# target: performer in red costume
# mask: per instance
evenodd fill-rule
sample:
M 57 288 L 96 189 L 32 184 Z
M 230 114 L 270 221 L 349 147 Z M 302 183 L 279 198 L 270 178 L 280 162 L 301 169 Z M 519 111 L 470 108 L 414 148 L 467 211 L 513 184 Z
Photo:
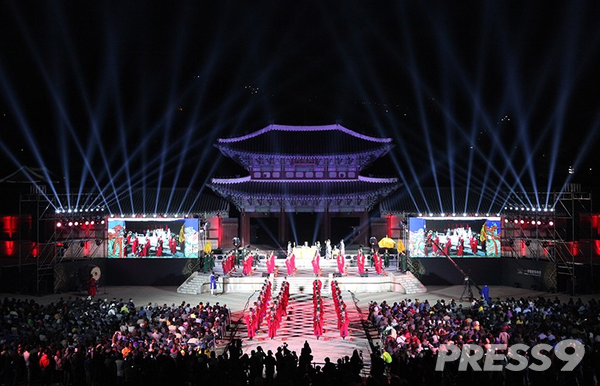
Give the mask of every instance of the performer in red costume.
M 320 276 L 321 272 L 320 265 L 320 256 L 318 250 L 314 255 L 312 260 L 313 272 L 315 275 L 316 276 Z
M 363 274 L 364 273 L 365 255 L 364 255 L 362 247 L 359 247 L 357 255 L 357 262 L 358 272 L 359 274 Z
M 275 270 L 275 256 L 273 251 L 269 251 L 268 256 L 266 262 L 267 273 L 270 274 L 274 274 Z
M 451 240 L 448 236 L 444 245 L 444 252 L 447 257 L 448 255 L 449 257 L 452 244 Z
M 287 257 L 285 263 L 288 277 L 289 276 L 294 274 L 294 262 L 295 258 L 293 252 L 290 252 Z
M 144 246 L 143 249 L 143 256 L 145 257 L 149 256 L 150 247 L 151 247 L 150 241 L 149 237 L 146 237 L 146 241 Z
M 436 237 L 432 243 L 432 253 L 434 256 L 438 256 L 439 254 L 439 249 L 441 249 L 440 240 L 436 233 Z
M 346 336 L 350 335 L 349 334 L 349 320 L 345 311 L 345 310 L 340 312 L 340 336 L 345 340 Z
M 157 257 L 161 257 L 162 256 L 163 248 L 163 242 L 162 238 L 159 238 L 158 241 L 156 251 L 156 255 Z
M 462 236 L 459 238 L 457 252 L 457 256 L 462 257 L 464 254 L 464 240 Z
M 473 254 L 476 255 L 477 253 L 478 244 L 477 239 L 476 237 L 472 236 L 470 240 L 470 246 Z
M 338 272 L 343 275 L 344 273 L 345 275 L 345 261 L 344 256 L 338 253 L 336 257 L 337 262 Z
M 248 253 L 246 257 L 244 259 L 242 265 L 243 263 L 243 275 L 245 275 L 247 276 L 252 274 L 253 258 L 252 253 Z
M 277 323 L 276 312 L 273 310 L 270 311 L 270 316 L 268 322 L 268 336 L 273 340 L 276 335 L 277 327 Z
M 380 275 L 383 273 L 382 260 L 382 259 L 379 253 L 378 252 L 374 252 L 373 257 L 375 269 L 377 274 Z
M 133 242 L 132 245 L 132 254 L 133 256 L 137 256 L 137 252 L 139 243 L 137 236 L 134 236 Z
M 92 297 L 96 295 L 97 291 L 97 283 L 95 278 L 90 274 L 90 277 L 88 281 L 88 296 Z
M 174 256 L 176 253 L 176 241 L 174 237 L 175 236 L 172 236 L 169 241 L 169 245 L 171 253 Z
M 253 308 L 250 308 L 249 312 L 246 316 L 246 320 L 248 339 L 252 340 L 255 335 L 256 331 L 256 319 L 255 312 Z
M 318 341 L 323 334 L 323 316 L 320 309 L 317 309 L 315 313 L 314 326 L 314 333 L 317 338 Z

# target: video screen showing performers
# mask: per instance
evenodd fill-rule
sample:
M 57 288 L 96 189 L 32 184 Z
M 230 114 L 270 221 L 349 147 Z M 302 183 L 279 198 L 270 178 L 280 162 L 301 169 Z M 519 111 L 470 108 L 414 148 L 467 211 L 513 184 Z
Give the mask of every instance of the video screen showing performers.
M 147 219 L 131 218 L 133 219 L 109 219 L 108 224 L 108 248 L 107 257 L 112 258 L 199 258 L 199 219 Z
M 501 243 L 500 239 L 501 229 L 500 217 L 454 217 L 450 218 L 417 217 L 409 219 L 409 257 L 483 257 L 501 257 Z

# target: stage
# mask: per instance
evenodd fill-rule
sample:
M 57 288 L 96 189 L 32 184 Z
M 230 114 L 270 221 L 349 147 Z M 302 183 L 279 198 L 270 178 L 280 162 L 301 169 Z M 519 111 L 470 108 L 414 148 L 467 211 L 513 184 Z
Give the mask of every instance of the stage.
M 220 290 L 225 293 L 252 293 L 260 290 L 266 280 L 270 280 L 276 289 L 284 280 L 290 282 L 290 293 L 303 293 L 310 290 L 315 279 L 322 280 L 324 294 L 329 294 L 331 290 L 331 281 L 336 280 L 343 291 L 350 291 L 356 293 L 367 293 L 394 292 L 404 294 L 414 294 L 427 292 L 427 288 L 410 272 L 402 272 L 397 269 L 395 260 L 391 262 L 390 267 L 386 268 L 382 274 L 377 275 L 375 269 L 367 265 L 365 268 L 366 272 L 361 276 L 355 263 L 349 256 L 346 260 L 346 274 L 340 276 L 336 260 L 332 259 L 320 259 L 321 274 L 318 276 L 313 273 L 311 259 L 296 259 L 297 272 L 293 275 L 286 275 L 285 259 L 276 259 L 277 274 L 267 275 L 265 259 L 259 259 L 255 267 L 252 275 L 245 276 L 241 274 L 241 266 L 230 274 L 223 274 L 222 259 L 217 259 L 214 271 L 217 277 L 217 283 Z M 196 294 L 209 292 L 209 275 L 194 271 L 181 285 L 178 289 L 178 293 Z

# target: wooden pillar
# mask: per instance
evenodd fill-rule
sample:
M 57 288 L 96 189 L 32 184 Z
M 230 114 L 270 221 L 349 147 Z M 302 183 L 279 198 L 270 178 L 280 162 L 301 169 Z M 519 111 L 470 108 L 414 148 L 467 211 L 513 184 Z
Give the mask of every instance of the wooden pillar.
M 324 214 L 323 217 L 323 222 L 320 233 L 320 239 L 324 241 L 327 239 L 331 239 L 331 217 L 328 208 L 325 208 Z
M 242 211 L 240 215 L 240 223 L 241 233 L 240 231 L 242 246 L 246 247 L 244 246 L 250 245 L 250 218 L 248 214 L 244 211 Z
M 369 232 L 370 230 L 368 212 L 364 211 L 359 213 L 359 235 L 357 239 L 358 239 L 360 244 L 366 245 L 370 245 L 368 243 Z
M 282 245 L 287 245 L 287 231 L 286 214 L 282 206 L 280 209 L 279 216 L 278 237 L 278 242 Z

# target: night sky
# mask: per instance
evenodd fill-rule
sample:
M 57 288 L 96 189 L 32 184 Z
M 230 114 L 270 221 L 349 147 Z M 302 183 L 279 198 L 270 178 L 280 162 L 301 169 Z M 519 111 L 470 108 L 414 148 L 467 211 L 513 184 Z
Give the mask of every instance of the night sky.
M 0 178 L 23 166 L 46 167 L 59 182 L 58 189 L 120 190 L 129 187 L 192 187 L 199 190 L 210 177 L 244 175 L 243 169 L 219 154 L 213 145 L 217 138 L 243 135 L 273 123 L 295 125 L 341 124 L 360 133 L 394 138 L 394 151 L 364 172 L 378 176 L 398 176 L 408 189 L 438 186 L 508 191 L 557 191 L 568 182 L 578 182 L 590 189 L 599 186 L 600 166 L 597 155 L 600 127 L 600 2 L 556 1 L 297 1 L 8 1 L 0 3 Z

